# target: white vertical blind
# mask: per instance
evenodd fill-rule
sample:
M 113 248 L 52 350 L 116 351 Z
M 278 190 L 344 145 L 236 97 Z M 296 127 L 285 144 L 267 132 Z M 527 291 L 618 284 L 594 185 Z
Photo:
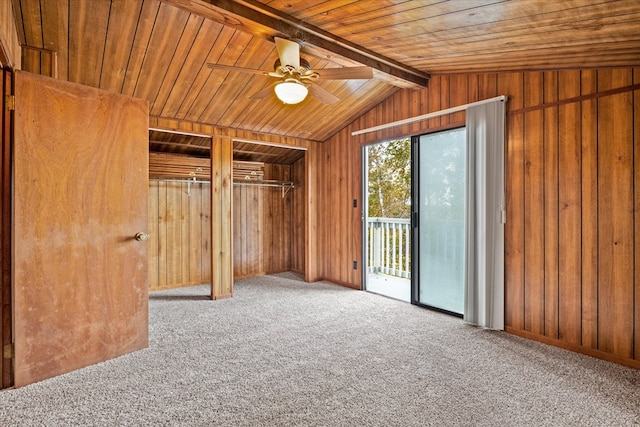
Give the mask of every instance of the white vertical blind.
M 466 110 L 467 143 L 466 216 L 465 226 L 466 240 L 465 279 L 465 297 L 464 320 L 483 327 L 500 330 L 504 329 L 504 238 L 505 184 L 504 160 L 505 104 L 503 100 L 472 106 Z

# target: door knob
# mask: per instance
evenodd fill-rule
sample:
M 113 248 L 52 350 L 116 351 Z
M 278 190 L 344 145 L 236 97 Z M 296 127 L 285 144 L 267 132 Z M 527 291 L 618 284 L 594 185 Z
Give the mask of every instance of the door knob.
M 148 240 L 149 236 L 149 235 L 143 232 L 138 232 L 137 234 L 136 232 L 135 239 L 138 241 L 144 241 Z

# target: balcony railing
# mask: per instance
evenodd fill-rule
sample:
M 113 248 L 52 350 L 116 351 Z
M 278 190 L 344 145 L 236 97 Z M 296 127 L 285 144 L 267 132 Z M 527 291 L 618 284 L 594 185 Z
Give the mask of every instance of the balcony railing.
M 368 244 L 368 272 L 384 274 L 404 278 L 411 278 L 411 231 L 409 219 L 382 218 L 368 218 L 367 224 Z M 423 236 L 429 236 L 427 241 L 421 246 L 422 261 L 430 272 L 438 271 L 443 268 L 453 271 L 459 270 L 464 264 L 464 221 L 431 220 L 424 223 Z
M 368 269 L 369 273 L 380 273 L 405 278 L 410 278 L 411 265 L 410 252 L 410 219 L 384 218 L 368 218 L 367 223 L 368 245 Z

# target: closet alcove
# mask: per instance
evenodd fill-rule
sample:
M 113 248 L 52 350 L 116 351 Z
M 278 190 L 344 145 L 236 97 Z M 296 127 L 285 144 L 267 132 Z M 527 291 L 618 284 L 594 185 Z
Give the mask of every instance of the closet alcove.
M 212 271 L 215 267 L 211 265 L 210 158 L 211 136 L 152 129 L 149 133 L 149 280 L 149 290 L 161 290 L 210 283 Z M 234 279 L 290 271 L 304 274 L 305 266 L 305 160 L 306 150 L 242 140 L 233 140 L 233 247 Z

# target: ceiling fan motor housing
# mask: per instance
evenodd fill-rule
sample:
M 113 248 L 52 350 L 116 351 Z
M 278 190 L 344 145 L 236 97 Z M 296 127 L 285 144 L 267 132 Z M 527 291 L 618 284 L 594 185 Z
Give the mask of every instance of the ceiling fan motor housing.
M 281 71 L 285 74 L 291 74 L 295 73 L 301 75 L 307 75 L 311 68 L 310 64 L 305 58 L 300 58 L 300 66 L 297 70 L 293 66 L 289 65 L 282 66 L 280 59 L 278 58 L 274 63 L 274 70 Z

